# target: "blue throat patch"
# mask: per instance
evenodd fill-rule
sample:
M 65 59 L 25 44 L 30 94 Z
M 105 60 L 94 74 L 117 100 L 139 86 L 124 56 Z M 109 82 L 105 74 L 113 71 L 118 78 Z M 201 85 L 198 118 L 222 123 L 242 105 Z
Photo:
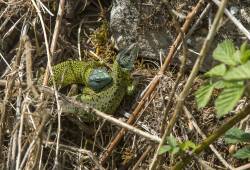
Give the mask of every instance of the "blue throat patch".
M 109 73 L 108 73 L 106 69 L 102 68 L 97 68 L 99 69 L 94 69 L 90 75 L 87 81 L 88 84 L 93 90 L 98 91 L 102 89 L 106 86 L 112 82 L 112 78 Z

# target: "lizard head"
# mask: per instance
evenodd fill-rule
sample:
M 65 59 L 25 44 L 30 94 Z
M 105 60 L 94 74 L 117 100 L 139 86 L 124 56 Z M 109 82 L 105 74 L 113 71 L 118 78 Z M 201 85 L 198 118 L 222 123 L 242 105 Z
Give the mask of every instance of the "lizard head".
M 108 73 L 106 69 L 102 68 L 96 68 L 98 69 L 93 69 L 88 78 L 87 77 L 87 82 L 88 86 L 92 88 L 93 90 L 98 91 L 104 88 L 104 87 L 112 82 L 112 78 L 109 73 Z
M 134 68 L 133 67 L 134 62 L 138 55 L 139 49 L 139 48 L 137 43 L 133 43 L 133 44 L 119 52 L 116 58 L 116 60 L 120 67 L 124 70 L 126 70 L 130 71 Z

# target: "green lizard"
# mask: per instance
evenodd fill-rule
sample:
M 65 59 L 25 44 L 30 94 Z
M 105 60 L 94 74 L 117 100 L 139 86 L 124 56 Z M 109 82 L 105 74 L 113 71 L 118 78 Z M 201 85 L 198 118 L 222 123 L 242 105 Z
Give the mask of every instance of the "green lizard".
M 112 82 L 112 78 L 107 71 L 102 66 L 99 62 L 91 61 L 87 62 L 81 61 L 66 61 L 56 65 L 52 68 L 54 75 L 54 79 L 57 86 L 64 87 L 71 84 L 81 84 L 91 88 L 96 91 L 100 90 L 108 84 Z M 52 77 L 51 79 L 50 77 L 48 85 L 52 85 Z
M 86 84 L 81 94 L 75 96 L 76 100 L 83 102 L 88 105 L 108 114 L 113 114 L 116 110 L 120 104 L 125 95 L 131 93 L 130 90 L 133 89 L 133 81 L 130 74 L 133 68 L 134 61 L 137 56 L 138 52 L 138 48 L 137 44 L 132 44 L 132 45 L 118 53 L 112 67 L 111 73 L 107 75 L 107 71 L 106 73 L 105 70 L 94 71 L 100 69 L 94 65 L 87 62 L 83 63 L 80 61 L 69 62 L 71 66 L 67 63 L 60 64 L 53 67 L 55 81 L 59 82 L 58 80 L 62 79 L 61 84 L 62 86 L 67 85 L 73 83 L 77 83 L 82 82 L 82 77 L 84 77 Z M 74 113 L 78 113 L 82 116 L 84 121 L 90 122 L 96 120 L 95 114 L 91 113 L 87 113 L 80 109 L 76 108 L 72 105 L 68 103 L 63 103 L 62 108 L 63 112 Z M 65 67 L 69 68 L 82 68 L 82 71 L 78 69 L 73 71 L 62 71 Z M 100 81 L 95 81 L 98 76 Z M 91 71 L 87 72 L 88 69 L 85 68 L 90 68 Z M 91 79 L 95 83 L 91 84 Z M 101 73 L 103 76 L 98 75 Z M 107 79 L 109 81 L 103 81 Z M 90 72 L 93 74 L 88 74 Z M 95 69 L 92 68 L 95 66 Z

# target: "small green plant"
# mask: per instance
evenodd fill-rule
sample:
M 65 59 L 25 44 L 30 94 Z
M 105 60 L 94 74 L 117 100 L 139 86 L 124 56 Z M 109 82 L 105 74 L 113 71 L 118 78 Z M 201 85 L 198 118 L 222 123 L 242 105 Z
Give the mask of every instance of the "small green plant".
M 207 83 L 201 86 L 197 91 L 195 95 L 197 104 L 199 109 L 206 106 L 210 99 L 215 88 L 221 91 L 215 101 L 215 106 L 218 117 L 222 117 L 232 110 L 238 102 L 247 92 L 247 85 L 250 78 L 250 47 L 246 42 L 241 45 L 240 49 L 236 48 L 231 40 L 225 40 L 217 46 L 213 53 L 213 58 L 220 62 L 220 63 L 204 74 L 208 79 Z M 226 132 L 224 136 L 225 142 L 228 144 L 249 144 L 236 152 L 233 156 L 239 159 L 243 159 L 250 158 L 250 133 L 245 133 L 244 131 L 237 128 L 232 128 Z
M 168 152 L 172 155 L 174 155 L 181 152 L 182 151 L 186 151 L 190 149 L 194 149 L 196 146 L 193 142 L 189 141 L 185 141 L 182 143 L 177 142 L 176 138 L 173 136 L 171 135 L 166 138 L 167 144 L 162 146 L 160 149 L 158 154 L 160 155 L 165 153 Z
M 241 45 L 240 49 L 236 48 L 231 40 L 225 40 L 217 46 L 213 53 L 213 58 L 220 62 L 220 63 L 204 74 L 208 79 L 207 84 L 203 85 L 196 91 L 195 95 L 198 108 L 201 108 L 206 106 L 210 99 L 214 90 L 217 89 L 221 91 L 215 101 L 215 108 L 217 113 L 217 117 L 221 117 L 225 115 L 232 110 L 238 102 L 242 97 L 246 91 L 246 86 L 247 82 L 250 78 L 250 47 L 246 42 Z
M 247 133 L 240 129 L 236 128 L 231 128 L 231 129 L 227 131 L 224 137 L 226 143 L 229 144 L 240 144 L 247 143 L 248 145 L 238 150 L 237 151 L 233 156 L 239 159 L 250 159 L 250 133 Z

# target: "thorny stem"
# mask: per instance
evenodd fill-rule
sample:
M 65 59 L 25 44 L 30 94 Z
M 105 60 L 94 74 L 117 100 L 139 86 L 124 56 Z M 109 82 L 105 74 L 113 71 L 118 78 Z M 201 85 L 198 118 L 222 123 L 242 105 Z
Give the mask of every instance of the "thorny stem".
M 183 43 L 182 50 L 183 48 L 183 53 L 181 57 L 181 63 L 180 70 L 179 70 L 177 78 L 173 87 L 170 94 L 169 99 L 165 108 L 163 112 L 164 112 L 164 115 L 161 127 L 161 135 L 165 134 L 164 133 L 165 128 L 167 120 L 167 116 L 170 110 L 172 105 L 172 101 L 174 97 L 175 93 L 179 83 L 183 76 L 186 62 L 187 58 L 187 50 L 186 39 L 185 35 L 177 21 L 177 19 L 173 12 L 170 12 L 174 20 L 174 25 L 181 36 L 181 38 Z M 169 11 L 172 11 L 168 4 L 166 3 L 165 3 Z
M 241 111 L 241 112 L 237 114 L 228 121 L 223 125 L 216 131 L 214 132 L 200 144 L 198 146 L 192 153 L 194 154 L 198 154 L 202 152 L 205 149 L 211 144 L 224 134 L 225 132 L 231 128 L 236 124 L 247 116 L 249 115 L 250 109 L 250 104 L 248 104 L 245 108 L 245 109 Z M 191 161 L 191 157 L 190 156 L 186 156 L 181 160 L 183 161 L 179 161 L 175 166 L 170 169 L 175 170 L 179 170 L 183 169 L 185 165 L 186 165 Z M 226 1 L 228 0 L 223 0 Z
M 223 14 L 226 3 L 227 5 L 228 0 L 223 0 L 217 12 L 212 26 L 210 32 L 209 32 L 200 52 L 200 54 L 196 61 L 194 66 L 186 83 L 183 90 L 180 95 L 177 99 L 177 102 L 174 113 L 165 131 L 161 141 L 155 153 L 154 157 L 150 166 L 150 170 L 156 169 L 158 164 L 158 160 L 160 157 L 158 153 L 161 147 L 164 143 L 167 136 L 169 136 L 179 116 L 183 106 L 184 101 L 187 95 L 188 95 L 194 80 L 199 70 L 200 66 L 201 66 L 206 55 L 213 40 L 216 33 L 216 30 L 220 20 Z

